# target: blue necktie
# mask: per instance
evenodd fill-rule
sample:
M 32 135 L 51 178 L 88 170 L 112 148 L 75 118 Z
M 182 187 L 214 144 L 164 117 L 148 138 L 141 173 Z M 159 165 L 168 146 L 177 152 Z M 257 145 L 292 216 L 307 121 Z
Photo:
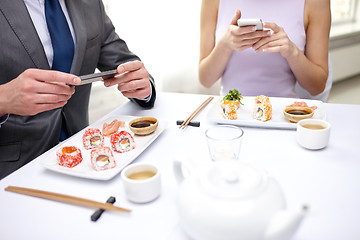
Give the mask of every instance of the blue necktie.
M 53 59 L 52 70 L 56 70 L 68 73 L 70 72 L 73 58 L 74 54 L 74 44 L 70 30 L 64 14 L 58 1 L 59 0 L 45 0 L 45 15 L 52 44 L 53 48 Z M 64 119 L 62 119 L 62 125 L 60 137 L 60 142 L 68 138 L 68 133 L 67 133 Z
M 74 44 L 70 30 L 64 14 L 58 1 L 59 0 L 45 0 L 45 14 L 48 27 L 52 43 L 54 56 L 53 59 L 52 69 L 60 71 L 69 73 L 70 71 L 74 54 Z

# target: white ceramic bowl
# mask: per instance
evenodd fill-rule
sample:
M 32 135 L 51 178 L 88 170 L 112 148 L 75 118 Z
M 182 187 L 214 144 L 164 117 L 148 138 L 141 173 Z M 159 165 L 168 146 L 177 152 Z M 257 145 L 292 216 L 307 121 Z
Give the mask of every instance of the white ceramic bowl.
M 330 132 L 331 124 L 326 121 L 318 119 L 306 119 L 299 121 L 297 124 L 297 130 L 296 134 L 297 142 L 302 146 L 305 148 L 314 150 L 319 149 L 325 148 L 328 144 L 330 136 Z
M 131 164 L 122 170 L 121 175 L 126 195 L 129 200 L 133 202 L 140 203 L 144 203 L 152 201 L 157 198 L 160 194 L 161 190 L 161 183 L 160 172 L 158 168 L 154 165 L 149 163 L 142 163 L 140 162 L 138 163 Z M 149 175 L 145 174 L 148 172 L 152 173 Z

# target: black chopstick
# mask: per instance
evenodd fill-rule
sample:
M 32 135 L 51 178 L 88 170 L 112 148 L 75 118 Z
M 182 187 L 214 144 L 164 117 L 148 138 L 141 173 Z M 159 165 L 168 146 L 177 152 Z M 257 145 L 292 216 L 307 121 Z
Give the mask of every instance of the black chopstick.
M 105 210 L 103 209 L 99 209 L 91 215 L 91 220 L 95 222 L 96 221 L 100 218 L 102 214 Z M 114 203 L 116 202 L 116 198 L 112 196 L 111 197 L 110 196 L 106 202 L 107 203 L 115 204 Z
M 200 127 L 200 122 L 198 121 L 191 121 L 187 124 L 194 127 Z M 179 125 L 181 125 L 185 122 L 182 120 L 177 120 L 176 124 Z

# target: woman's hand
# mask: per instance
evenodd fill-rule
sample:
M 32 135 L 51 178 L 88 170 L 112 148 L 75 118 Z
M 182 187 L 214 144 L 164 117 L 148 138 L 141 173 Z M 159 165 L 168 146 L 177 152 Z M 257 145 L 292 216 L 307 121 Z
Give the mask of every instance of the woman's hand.
M 251 26 L 239 27 L 237 23 L 237 20 L 241 18 L 241 14 L 240 10 L 237 10 L 235 15 L 228 27 L 226 32 L 222 38 L 221 41 L 223 41 L 229 49 L 238 51 L 242 51 L 253 46 L 255 44 L 261 39 L 270 35 L 270 31 L 269 30 L 261 31 L 256 31 L 256 30 L 255 26 Z
M 296 56 L 297 52 L 299 51 L 296 45 L 291 41 L 286 33 L 283 28 L 274 23 L 266 22 L 263 27 L 271 29 L 272 31 L 271 35 L 263 38 L 257 42 L 253 45 L 253 49 L 258 53 L 259 52 L 278 52 L 286 59 L 288 59 L 292 57 L 292 56 Z

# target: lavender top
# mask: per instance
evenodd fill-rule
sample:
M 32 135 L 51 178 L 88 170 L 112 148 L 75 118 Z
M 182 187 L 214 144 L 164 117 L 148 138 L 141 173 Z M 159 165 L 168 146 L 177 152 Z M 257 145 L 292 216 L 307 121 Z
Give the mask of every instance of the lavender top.
M 221 79 L 222 83 L 221 95 L 226 95 L 230 89 L 236 89 L 245 96 L 252 96 L 263 95 L 275 97 L 298 97 L 294 89 L 296 83 L 296 79 L 287 62 L 279 53 L 257 53 L 251 48 L 240 52 L 234 51 Z M 216 42 L 224 35 L 230 22 L 235 15 L 236 9 L 240 9 L 242 14 L 242 18 L 260 18 L 265 22 L 273 22 L 282 27 L 288 35 L 291 41 L 295 43 L 300 50 L 304 52 L 306 40 L 306 35 L 304 27 L 304 8 L 305 0 L 233 0 L 220 0 L 216 33 Z

